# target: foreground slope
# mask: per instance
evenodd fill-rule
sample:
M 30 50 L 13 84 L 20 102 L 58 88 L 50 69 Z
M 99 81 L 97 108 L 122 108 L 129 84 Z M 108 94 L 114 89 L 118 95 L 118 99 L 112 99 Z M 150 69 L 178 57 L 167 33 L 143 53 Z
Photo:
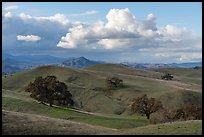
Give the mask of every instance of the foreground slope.
M 94 125 L 98 125 L 111 128 L 131 128 L 136 127 L 143 126 L 148 124 L 148 120 L 143 116 L 138 116 L 118 115 L 110 115 L 98 113 L 92 113 L 80 110 L 68 108 L 62 108 L 54 106 L 52 107 L 45 105 L 37 103 L 36 101 L 20 99 L 13 97 L 3 96 L 2 101 L 2 110 L 12 111 L 30 114 L 36 114 L 48 117 L 57 118 L 65 120 L 69 120 L 76 121 L 84 123 L 86 123 Z
M 115 130 L 113 129 L 107 128 L 99 126 L 95 126 L 88 124 L 81 123 L 68 120 L 65 120 L 47 117 L 39 115 L 29 114 L 17 112 L 7 111 L 3 111 L 3 119 L 2 124 L 3 122 L 2 133 L 4 135 L 43 135 L 41 134 L 50 135 L 59 135 L 57 134 L 66 135 L 90 135 L 111 132 Z
M 182 121 L 178 122 L 161 124 L 155 125 L 151 125 L 140 127 L 129 129 L 119 129 L 107 128 L 99 126 L 95 126 L 87 124 L 76 122 L 75 122 L 68 120 L 64 120 L 37 115 L 21 113 L 17 112 L 5 111 L 3 111 L 3 117 L 2 134 L 5 135 L 41 135 L 45 134 L 48 135 L 83 135 L 91 135 L 100 134 L 107 135 L 111 134 L 118 135 L 169 135 L 202 135 L 202 121 L 200 120 Z
M 123 130 L 123 129 L 118 132 L 117 133 L 117 134 L 134 135 L 202 135 L 202 120 L 191 120 L 187 121 L 181 121 L 170 123 L 161 124 L 153 125 L 149 125 L 141 127 L 131 129 Z

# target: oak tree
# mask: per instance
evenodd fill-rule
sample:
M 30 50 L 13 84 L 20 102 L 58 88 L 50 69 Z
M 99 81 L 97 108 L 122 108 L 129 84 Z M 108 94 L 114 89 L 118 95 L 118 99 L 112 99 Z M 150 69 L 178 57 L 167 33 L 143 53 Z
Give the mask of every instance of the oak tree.
M 66 106 L 73 106 L 74 103 L 71 97 L 72 97 L 72 95 L 67 89 L 67 85 L 64 83 L 57 80 L 56 76 L 48 76 L 44 78 L 40 76 L 35 78 L 34 82 L 30 82 L 24 91 L 32 93 L 30 95 L 30 96 L 35 99 L 43 103 L 49 103 L 50 106 L 54 105 L 53 104 L 57 105 Z
M 148 98 L 146 94 L 142 96 L 134 99 L 132 104 L 131 105 L 131 109 L 134 113 L 135 112 L 142 114 L 145 114 L 148 120 L 149 118 L 150 120 L 150 115 L 155 112 L 163 108 L 163 106 L 161 102 L 162 101 L 159 101 L 154 98 Z

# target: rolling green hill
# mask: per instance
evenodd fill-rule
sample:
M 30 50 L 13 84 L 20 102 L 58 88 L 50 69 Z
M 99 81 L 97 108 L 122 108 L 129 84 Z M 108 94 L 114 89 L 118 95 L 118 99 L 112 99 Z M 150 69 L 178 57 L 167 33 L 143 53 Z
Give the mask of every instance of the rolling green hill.
M 34 80 L 34 78 L 38 76 L 55 75 L 61 81 L 65 82 L 68 86 L 68 88 L 73 95 L 73 99 L 75 100 L 75 106 L 83 109 L 87 111 L 104 113 L 121 114 L 130 114 L 128 106 L 131 101 L 134 97 L 140 96 L 146 93 L 150 97 L 154 97 L 159 99 L 163 102 L 164 106 L 171 108 L 177 108 L 186 102 L 201 103 L 202 101 L 201 90 L 202 92 L 202 85 L 188 82 L 180 80 L 184 77 L 177 75 L 175 68 L 172 74 L 176 77 L 174 81 L 169 81 L 158 79 L 163 73 L 151 71 L 134 69 L 119 65 L 109 64 L 104 64 L 102 65 L 97 65 L 93 66 L 83 69 L 73 69 L 53 66 L 49 66 L 41 67 L 28 71 L 17 73 L 2 79 L 3 94 L 9 94 L 14 93 L 17 97 L 16 93 L 21 94 L 25 96 L 24 88 L 29 82 Z M 106 90 L 106 86 L 105 79 L 111 76 L 116 76 L 124 80 L 124 87 L 114 90 Z M 193 76 L 198 79 L 203 72 L 199 71 L 200 75 L 196 73 L 198 77 Z M 185 69 L 185 75 L 189 69 Z M 8 90 L 11 92 L 8 93 L 4 90 Z M 180 69 L 177 70 L 182 72 Z
M 131 68 L 123 65 L 115 64 L 98 64 L 100 65 L 95 65 L 84 68 L 86 70 L 99 71 L 106 72 L 110 72 L 114 74 L 121 74 L 137 76 L 149 77 L 156 78 L 160 78 L 162 74 L 161 72 L 157 72 L 149 70 L 145 70 L 141 69 Z
M 177 77 L 175 77 L 178 81 L 182 81 L 187 83 L 194 84 L 202 85 L 202 68 L 197 69 L 191 68 L 164 68 L 160 69 L 156 72 L 167 72 Z
M 78 134 L 102 134 L 105 132 L 115 134 L 146 134 L 177 134 L 181 133 L 192 134 L 200 134 L 200 122 L 190 122 L 188 126 L 183 127 L 185 123 L 178 129 L 173 126 L 164 126 L 164 130 L 149 130 L 152 129 L 157 129 L 158 126 L 149 127 L 146 117 L 142 116 L 137 116 L 130 111 L 129 105 L 133 98 L 146 94 L 150 97 L 154 97 L 162 101 L 164 106 L 170 109 L 175 109 L 188 102 L 195 103 L 202 103 L 202 85 L 200 81 L 202 81 L 202 71 L 190 69 L 163 69 L 155 71 L 135 69 L 113 64 L 105 64 L 101 65 L 97 65 L 81 69 L 75 69 L 52 66 L 45 66 L 27 71 L 21 72 L 6 76 L 2 76 L 2 110 L 9 111 L 4 114 L 5 119 L 3 124 L 4 130 L 8 133 L 11 125 L 17 125 L 16 123 L 21 121 L 24 124 L 28 124 L 28 126 L 24 126 L 21 131 L 16 131 L 19 127 L 15 126 L 10 133 L 14 133 L 25 134 L 29 131 L 39 131 L 39 133 L 53 134 L 45 123 L 41 123 L 43 131 L 37 128 L 32 127 L 32 121 L 39 118 L 39 116 L 45 116 L 49 123 L 53 123 L 53 120 L 49 118 L 54 118 L 58 125 L 67 125 L 65 120 L 75 121 L 108 128 L 109 129 L 102 129 L 92 128 L 94 132 L 88 132 L 87 130 L 79 131 Z M 68 89 L 72 94 L 76 109 L 67 109 L 56 107 L 51 107 L 44 105 L 38 103 L 30 97 L 28 93 L 24 91 L 25 87 L 38 76 L 46 76 L 49 75 L 55 75 L 59 80 L 64 82 L 68 85 Z M 123 80 L 123 87 L 112 90 L 107 90 L 106 77 L 116 76 Z M 78 133 L 75 129 L 64 126 L 67 131 L 54 127 L 58 126 L 54 123 L 52 127 L 56 133 L 73 134 Z M 175 76 L 172 81 L 162 80 L 160 78 L 166 70 L 167 71 Z M 32 119 L 31 115 L 40 115 L 34 118 Z M 22 121 L 23 117 L 26 117 L 26 121 Z M 89 128 L 81 124 L 82 128 Z M 18 112 L 14 114 L 10 114 L 10 112 Z M 199 126 L 197 131 L 194 127 Z M 63 119 L 65 123 L 59 121 Z M 72 127 L 76 127 L 75 123 Z M 179 127 L 176 123 L 175 127 Z M 13 120 L 15 116 L 16 121 Z

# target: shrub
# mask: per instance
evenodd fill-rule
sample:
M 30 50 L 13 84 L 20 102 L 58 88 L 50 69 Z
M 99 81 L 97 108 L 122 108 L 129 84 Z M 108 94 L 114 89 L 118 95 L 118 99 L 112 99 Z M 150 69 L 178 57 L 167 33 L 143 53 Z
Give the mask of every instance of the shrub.
M 173 76 L 171 74 L 167 73 L 165 75 L 161 76 L 162 79 L 167 80 L 172 80 L 173 78 Z
M 186 104 L 182 107 L 176 111 L 175 119 L 190 120 L 201 120 L 202 118 L 202 105 L 200 104 L 192 104 L 188 103 Z
M 174 118 L 175 112 L 170 110 L 164 109 L 163 109 L 159 110 L 159 111 L 152 114 L 150 119 L 150 123 L 153 124 L 164 123 L 169 122 L 173 122 L 174 120 Z
M 200 104 L 190 104 L 188 103 L 184 105 L 180 108 L 176 110 L 172 110 L 162 109 L 159 111 L 152 114 L 150 119 L 150 123 L 155 124 L 161 123 L 170 122 L 181 120 L 202 120 L 202 105 Z
M 122 87 L 123 84 L 123 80 L 116 77 L 108 77 L 106 80 L 107 85 L 108 89 L 114 89 L 118 87 Z

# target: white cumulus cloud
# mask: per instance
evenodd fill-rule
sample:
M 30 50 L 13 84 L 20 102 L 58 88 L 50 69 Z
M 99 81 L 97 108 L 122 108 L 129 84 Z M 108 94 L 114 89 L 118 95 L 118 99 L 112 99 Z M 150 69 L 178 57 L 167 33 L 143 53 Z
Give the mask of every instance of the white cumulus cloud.
M 90 25 L 86 24 L 81 24 L 70 29 L 69 30 L 69 31 L 65 37 L 63 36 L 60 41 L 57 45 L 58 47 L 69 48 L 76 48 L 81 45 L 85 45 L 85 47 L 92 47 L 86 45 L 94 42 L 96 42 L 97 45 L 98 43 L 98 48 L 101 48 L 101 44 L 104 49 L 122 48 L 120 47 L 126 46 L 130 43 L 128 39 L 136 38 L 140 36 L 139 35 L 136 31 L 135 29 L 137 28 L 137 23 L 134 16 L 131 14 L 128 8 L 120 10 L 118 9 L 111 9 L 107 15 L 106 17 L 108 21 L 107 23 L 100 21 Z
M 127 7 L 123 9 L 110 9 L 106 16 L 106 21 L 97 21 L 91 24 L 79 22 L 71 22 L 67 17 L 68 15 L 58 13 L 50 16 L 33 16 L 23 13 L 16 15 L 15 12 L 6 11 L 2 12 L 3 36 L 2 38 L 4 42 L 5 48 L 10 47 L 16 47 L 16 44 L 26 48 L 28 44 L 30 49 L 30 47 L 36 48 L 35 44 L 42 45 L 47 45 L 42 47 L 50 50 L 51 47 L 56 50 L 63 50 L 63 48 L 74 49 L 69 51 L 83 51 L 101 52 L 115 54 L 117 53 L 117 60 L 120 57 L 135 60 L 138 55 L 144 59 L 153 58 L 156 60 L 179 62 L 193 61 L 202 59 L 202 38 L 193 33 L 194 32 L 184 27 L 180 27 L 170 24 L 166 24 L 160 27 L 157 23 L 157 16 L 153 13 L 147 14 L 145 20 L 141 20 L 134 15 Z M 77 16 L 92 15 L 98 12 L 93 10 L 78 14 L 74 14 Z M 22 42 L 24 43 L 17 42 L 18 40 L 29 41 L 33 41 L 28 43 Z M 29 32 L 29 34 L 37 34 L 38 36 L 25 34 L 25 32 Z M 128 53 L 122 57 L 120 56 L 122 52 Z M 40 36 L 44 36 L 42 41 Z M 52 47 L 53 45 L 57 45 L 57 47 Z M 41 41 L 36 43 L 34 41 Z M 25 35 L 18 35 L 23 34 Z
M 123 9 L 110 9 L 106 16 L 107 22 L 98 21 L 92 24 L 77 24 L 71 28 L 69 30 L 66 35 L 61 38 L 57 45 L 58 47 L 67 48 L 79 48 L 81 49 L 86 48 L 94 50 L 98 50 L 102 49 L 107 50 L 121 49 L 130 50 L 131 52 L 135 51 L 135 53 L 143 53 L 147 55 L 151 53 L 155 58 L 161 58 L 165 59 L 172 58 L 172 60 L 182 62 L 191 60 L 200 59 L 200 51 L 195 50 L 198 45 L 202 45 L 201 37 L 196 36 L 191 30 L 185 28 L 181 28 L 174 25 L 168 24 L 164 26 L 158 26 L 156 22 L 156 16 L 152 13 L 148 14 L 145 20 L 139 20 L 136 16 L 132 14 L 128 8 Z
M 69 21 L 67 17 L 63 14 L 59 14 L 59 13 L 52 16 L 31 16 L 24 13 L 20 13 L 19 17 L 24 20 L 28 20 L 33 19 L 39 21 L 47 21 L 56 22 L 63 25 L 68 25 L 69 23 Z
M 91 47 L 95 44 L 94 49 L 101 48 L 108 49 L 121 48 L 125 48 L 135 46 L 133 47 L 138 47 L 142 45 L 150 45 L 146 42 L 152 42 L 152 45 L 162 46 L 170 44 L 194 37 L 193 33 L 185 28 L 179 28 L 175 26 L 168 24 L 164 27 L 156 27 L 156 16 L 152 13 L 148 14 L 146 20 L 142 21 L 138 19 L 132 14 L 128 8 L 123 9 L 111 9 L 106 16 L 107 20 L 107 24 L 101 21 L 99 21 L 93 24 L 82 24 L 76 25 L 70 29 L 66 36 L 63 36 L 57 45 L 58 47 L 67 48 L 87 47 Z
M 41 40 L 41 37 L 34 35 L 29 35 L 25 36 L 21 35 L 18 35 L 17 38 L 17 40 L 25 41 L 29 41 L 33 42 Z
M 152 13 L 148 15 L 147 18 L 148 21 L 152 21 L 156 20 L 156 16 Z
M 114 29 L 120 31 L 125 31 L 125 30 L 129 32 L 135 32 L 138 24 L 137 23 L 137 22 L 134 15 L 130 12 L 128 8 L 124 8 L 126 9 L 111 9 L 107 15 L 106 16 L 106 17 L 108 21 L 106 25 L 104 26 L 109 29 Z

